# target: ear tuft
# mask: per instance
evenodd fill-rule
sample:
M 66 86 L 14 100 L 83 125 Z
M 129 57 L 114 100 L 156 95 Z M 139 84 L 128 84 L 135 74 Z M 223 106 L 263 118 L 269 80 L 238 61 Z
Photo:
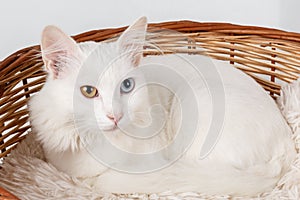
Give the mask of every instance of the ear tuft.
M 147 18 L 145 17 L 141 17 L 124 31 L 118 40 L 119 49 L 121 54 L 126 54 L 123 56 L 129 57 L 131 62 L 132 62 L 133 66 L 138 66 L 139 62 L 143 55 L 143 49 L 145 42 L 146 33 L 147 27 Z
M 78 58 L 79 53 L 79 49 L 75 41 L 70 37 L 65 34 L 65 33 L 55 26 L 50 25 L 52 26 L 49 26 L 45 27 L 42 33 L 41 45 L 42 57 L 47 70 L 48 70 L 53 77 L 54 79 L 59 77 L 62 74 L 60 73 L 66 70 L 64 69 L 69 61 L 72 59 L 76 59 L 77 56 Z

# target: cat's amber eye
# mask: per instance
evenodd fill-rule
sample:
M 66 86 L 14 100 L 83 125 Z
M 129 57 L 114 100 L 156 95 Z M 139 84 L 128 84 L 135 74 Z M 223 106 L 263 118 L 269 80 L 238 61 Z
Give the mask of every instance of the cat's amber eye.
M 86 85 L 81 87 L 80 88 L 81 92 L 85 97 L 89 98 L 93 98 L 98 96 L 98 91 L 95 87 Z

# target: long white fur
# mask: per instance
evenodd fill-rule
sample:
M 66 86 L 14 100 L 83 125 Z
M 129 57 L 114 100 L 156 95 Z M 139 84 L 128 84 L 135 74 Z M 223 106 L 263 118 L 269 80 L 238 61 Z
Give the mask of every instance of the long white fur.
M 125 76 L 139 65 L 147 65 L 153 63 L 158 63 L 180 69 L 190 67 L 185 60 L 195 65 L 201 64 L 206 58 L 199 56 L 173 55 L 141 58 L 140 52 L 142 43 L 133 41 L 143 41 L 147 23 L 145 18 L 141 18 L 126 30 L 118 41 L 110 43 L 71 43 L 72 39 L 53 26 L 45 29 L 42 41 L 47 41 L 43 50 L 51 55 L 45 53 L 43 58 L 50 74 L 42 90 L 31 99 L 30 106 L 33 129 L 42 143 L 47 160 L 60 170 L 79 178 L 104 192 L 121 193 L 156 193 L 168 190 L 175 192 L 195 191 L 211 194 L 232 194 L 253 195 L 271 189 L 289 167 L 295 156 L 295 149 L 290 138 L 291 131 L 274 102 L 258 84 L 252 79 L 238 70 L 222 62 L 217 61 L 213 62 L 222 79 L 225 91 L 225 120 L 221 136 L 212 152 L 203 160 L 199 160 L 199 154 L 212 117 L 212 103 L 204 82 L 196 78 L 191 78 L 190 84 L 195 84 L 197 101 L 199 110 L 199 120 L 201 124 L 194 141 L 188 150 L 179 160 L 169 167 L 150 173 L 137 175 L 118 172 L 103 165 L 89 154 L 82 141 L 93 140 L 98 137 L 98 126 L 104 130 L 109 129 L 113 124 L 105 115 L 115 109 L 119 112 L 127 110 L 136 124 L 149 123 L 148 111 L 151 106 L 158 103 L 164 106 L 169 116 L 167 125 L 159 136 L 145 142 L 129 138 L 118 130 L 111 132 L 105 132 L 107 137 L 117 146 L 131 152 L 146 152 L 168 144 L 175 134 L 169 130 L 176 130 L 180 120 L 180 108 L 176 99 L 170 92 L 153 88 L 147 88 L 132 95 L 130 107 L 124 108 L 129 97 L 112 93 Z M 90 117 L 86 110 L 90 100 L 82 96 L 79 89 L 83 84 L 97 86 L 100 92 L 101 99 L 94 99 L 96 119 Z M 61 48 L 66 55 L 60 55 L 64 65 L 57 65 L 62 69 L 57 69 L 47 65 L 53 51 L 47 49 L 47 45 L 53 48 Z M 134 74 L 137 85 L 145 84 L 144 74 Z M 109 66 L 101 78 L 93 76 L 101 73 L 99 66 Z M 75 124 L 74 108 L 80 118 L 79 123 Z M 112 108 L 111 101 L 117 101 L 116 107 Z M 77 57 L 75 64 L 70 60 L 73 56 Z M 119 122 L 128 125 L 132 122 L 122 121 Z M 184 76 L 191 76 L 188 70 Z M 131 165 L 139 164 L 132 160 Z M 183 101 L 189 101 L 188 95 Z M 54 38 L 54 40 L 47 40 L 47 37 Z M 192 109 L 197 105 L 190 105 Z

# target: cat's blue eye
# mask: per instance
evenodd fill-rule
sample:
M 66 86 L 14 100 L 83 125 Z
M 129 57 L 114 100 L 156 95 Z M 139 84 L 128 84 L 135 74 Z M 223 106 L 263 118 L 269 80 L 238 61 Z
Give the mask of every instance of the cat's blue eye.
M 121 93 L 127 93 L 131 92 L 134 88 L 135 86 L 135 82 L 133 78 L 128 78 L 126 79 L 121 83 L 120 90 Z

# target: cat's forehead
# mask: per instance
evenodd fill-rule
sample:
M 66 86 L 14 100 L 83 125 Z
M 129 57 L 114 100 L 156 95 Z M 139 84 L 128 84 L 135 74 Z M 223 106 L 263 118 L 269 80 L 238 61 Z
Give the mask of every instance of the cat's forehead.
M 94 68 L 105 67 L 109 65 L 117 59 L 119 55 L 118 51 L 117 46 L 115 43 L 92 43 L 95 45 L 84 44 L 80 46 L 82 50 L 85 55 L 85 60 L 82 65 L 86 65 L 86 67 Z
M 103 85 L 103 82 L 113 84 L 120 81 L 124 77 L 129 73 L 131 68 L 128 63 L 124 56 L 119 53 L 116 43 L 102 43 L 98 44 L 96 43 L 87 47 L 80 47 L 85 50 L 86 57 L 80 70 L 80 74 L 79 75 L 84 81 L 93 82 L 93 84 L 98 84 Z

